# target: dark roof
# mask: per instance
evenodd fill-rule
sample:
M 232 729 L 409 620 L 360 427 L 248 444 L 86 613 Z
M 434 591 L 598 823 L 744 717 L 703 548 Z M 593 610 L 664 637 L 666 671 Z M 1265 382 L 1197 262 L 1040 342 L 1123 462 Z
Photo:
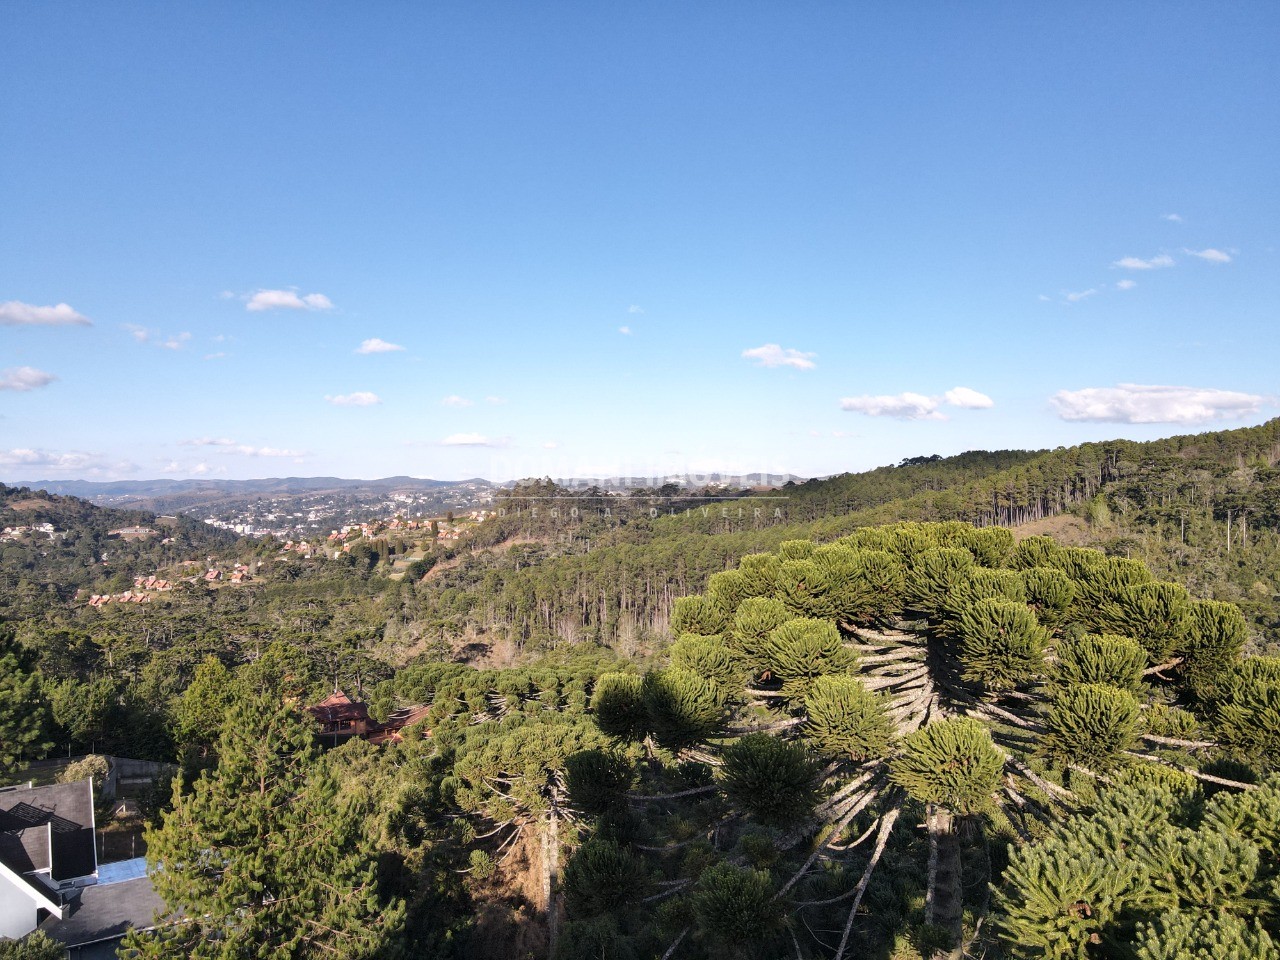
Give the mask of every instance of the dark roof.
M 91 875 L 96 869 L 92 783 L 86 779 L 69 783 L 0 791 L 0 859 L 17 873 L 48 869 L 52 878 L 59 881 Z
M 79 888 L 78 896 L 69 897 L 69 905 L 64 908 L 64 918 L 49 917 L 39 926 L 47 935 L 70 947 L 122 936 L 130 927 L 149 928 L 154 925 L 156 915 L 164 911 L 164 903 L 154 890 L 149 876 L 116 883 L 91 885 Z

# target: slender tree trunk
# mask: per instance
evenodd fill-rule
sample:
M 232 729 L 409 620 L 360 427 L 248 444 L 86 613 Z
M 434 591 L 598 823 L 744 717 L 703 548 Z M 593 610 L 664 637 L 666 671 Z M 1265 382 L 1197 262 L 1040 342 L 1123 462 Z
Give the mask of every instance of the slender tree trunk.
M 954 815 L 947 808 L 935 807 L 929 820 L 931 881 L 935 886 L 932 901 L 931 922 L 947 930 L 951 936 L 951 950 L 945 955 L 951 960 L 960 957 L 963 929 L 963 891 L 960 847 Z
M 558 826 L 558 814 L 553 801 L 547 825 L 543 833 L 543 890 L 547 908 L 548 958 L 555 957 L 558 937 L 559 915 L 558 865 L 559 851 Z

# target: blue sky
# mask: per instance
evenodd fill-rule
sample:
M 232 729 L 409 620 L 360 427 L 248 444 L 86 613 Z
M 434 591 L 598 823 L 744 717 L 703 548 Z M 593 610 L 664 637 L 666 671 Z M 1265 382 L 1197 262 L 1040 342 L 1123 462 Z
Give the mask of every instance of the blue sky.
M 1279 7 L 1274 4 L 505 3 L 45 4 L 0 4 L 0 428 L 0 479 L 313 475 L 471 477 L 766 470 L 820 475 L 975 448 L 1044 447 L 1122 436 L 1139 439 L 1261 422 L 1279 413 L 1280 189 Z

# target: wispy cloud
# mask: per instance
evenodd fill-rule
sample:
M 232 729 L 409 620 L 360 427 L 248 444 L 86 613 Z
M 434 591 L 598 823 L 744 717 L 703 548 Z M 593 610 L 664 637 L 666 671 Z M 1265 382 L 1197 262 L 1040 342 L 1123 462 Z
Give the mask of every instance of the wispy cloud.
M 959 408 L 970 409 L 988 409 L 993 408 L 995 404 L 991 397 L 967 387 L 959 386 L 945 392 L 943 398 L 946 404 Z
M 870 416 L 910 420 L 946 420 L 946 416 L 938 411 L 939 399 L 911 392 L 905 392 L 897 395 L 870 395 L 842 398 L 840 402 L 841 409 Z
M 817 353 L 803 352 L 790 348 L 784 348 L 775 343 L 768 343 L 759 347 L 743 350 L 741 357 L 756 361 L 757 366 L 772 368 L 785 366 L 803 370 L 812 369 L 816 366 L 812 358 L 817 356 Z
M 1147 270 L 1172 267 L 1175 262 L 1172 257 L 1167 254 L 1161 254 L 1149 259 L 1144 259 L 1130 256 L 1122 258 L 1113 262 L 1111 266 L 1123 269 L 1134 270 Z
M 57 379 L 54 375 L 30 366 L 23 366 L 0 370 L 0 391 L 7 390 L 19 392 L 25 392 L 45 387 Z
M 205 354 L 203 359 L 207 361 L 225 358 L 229 355 L 224 351 L 219 351 L 213 353 Z
M 441 400 L 441 404 L 448 407 L 461 408 L 473 406 L 473 401 L 458 395 L 450 395 L 445 397 Z
M 1170 222 L 1179 223 L 1185 222 L 1182 217 L 1176 213 L 1167 213 L 1162 216 L 1162 219 Z
M 1084 300 L 1097 294 L 1098 290 L 1094 287 L 1086 290 L 1075 292 L 1064 292 L 1064 299 L 1070 303 L 1076 303 Z
M 237 445 L 236 441 L 226 437 L 220 438 L 202 437 L 200 438 L 183 440 L 179 441 L 179 445 L 184 446 L 201 446 L 232 447 Z
M 1062 420 L 1140 424 L 1149 423 L 1199 424 L 1216 420 L 1235 419 L 1258 413 L 1265 398 L 1259 395 L 1211 388 L 1128 384 L 1123 383 L 1113 387 L 1094 387 L 1073 391 L 1061 390 L 1050 399 Z
M 349 394 L 339 395 L 326 395 L 325 400 L 334 405 L 341 406 L 368 406 L 380 404 L 381 400 L 375 393 L 367 391 L 358 391 Z
M 507 403 L 506 398 L 494 395 L 490 395 L 485 398 L 486 402 L 492 405 L 502 405 Z
M 1198 251 L 1184 248 L 1184 252 L 1190 255 L 1212 263 L 1223 264 L 1231 262 L 1232 258 L 1229 254 L 1220 250 L 1213 248 L 1208 248 Z
M 631 335 L 632 331 L 630 327 L 625 325 L 618 328 L 618 332 L 623 335 Z
M 333 303 L 326 295 L 318 293 L 301 295 L 294 289 L 265 289 L 257 291 L 248 297 L 246 307 L 248 311 L 258 312 L 276 309 L 305 310 L 328 310 L 333 308 Z
M 363 355 L 384 353 L 402 351 L 406 350 L 403 346 L 388 342 L 379 338 L 371 338 L 363 341 L 355 352 Z
M 164 349 L 175 350 L 180 350 L 192 339 L 192 335 L 188 332 L 169 335 L 134 324 L 122 324 L 123 328 L 139 343 L 148 343 Z
M 307 456 L 306 451 L 277 448 L 266 446 L 258 447 L 242 444 L 238 444 L 226 452 L 251 457 L 282 458 L 299 458 Z
M 632 304 L 628 309 L 628 313 L 633 314 L 644 314 L 644 310 L 641 306 Z
M 443 446 L 466 446 L 489 447 L 499 447 L 506 446 L 509 442 L 509 438 L 492 438 L 476 433 L 457 433 L 442 439 L 439 443 Z
M 51 306 L 32 305 L 17 300 L 0 303 L 0 325 L 11 326 L 67 326 L 71 325 L 88 326 L 93 325 L 90 320 L 65 303 L 61 303 Z
M 1126 278 L 1119 281 L 1114 285 L 1121 290 L 1129 290 L 1134 288 L 1137 286 L 1137 282 L 1131 279 Z

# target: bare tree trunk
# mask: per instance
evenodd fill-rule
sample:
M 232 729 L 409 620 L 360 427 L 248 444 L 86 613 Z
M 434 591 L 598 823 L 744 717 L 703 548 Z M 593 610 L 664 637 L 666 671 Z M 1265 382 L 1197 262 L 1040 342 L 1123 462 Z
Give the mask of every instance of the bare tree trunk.
M 558 866 L 559 851 L 558 828 L 558 814 L 553 801 L 546 827 L 543 832 L 543 892 L 547 908 L 548 958 L 555 956 L 558 937 L 559 915 Z

